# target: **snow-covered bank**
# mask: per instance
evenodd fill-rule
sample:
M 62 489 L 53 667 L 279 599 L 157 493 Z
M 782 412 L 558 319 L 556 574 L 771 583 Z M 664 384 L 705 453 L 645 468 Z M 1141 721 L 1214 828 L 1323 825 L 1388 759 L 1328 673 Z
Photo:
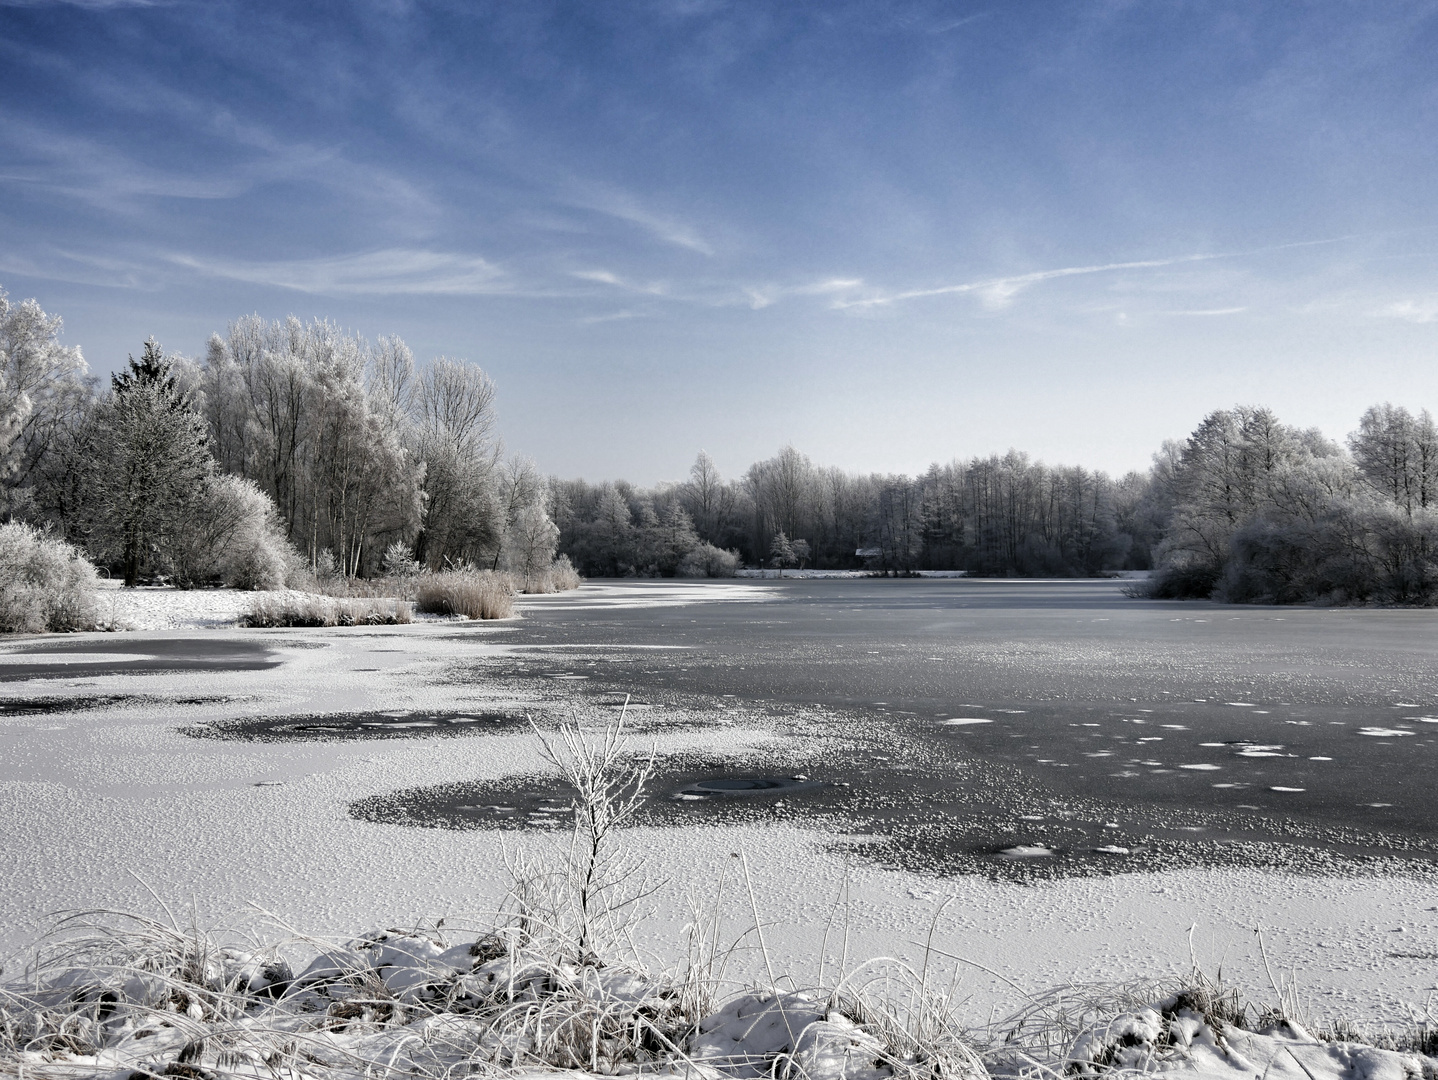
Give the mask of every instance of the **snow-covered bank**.
M 289 590 L 257 591 L 230 589 L 207 589 L 181 590 L 165 587 L 141 587 L 125 590 L 120 581 L 102 581 L 98 603 L 101 614 L 110 625 L 137 631 L 234 628 L 244 614 L 248 614 L 257 598 L 306 598 L 309 594 Z
M 735 991 L 723 979 L 723 943 L 696 929 L 687 961 L 661 972 L 575 948 L 575 941 L 511 910 L 487 928 L 380 929 L 340 943 L 287 937 L 280 944 L 213 934 L 186 925 L 101 914 L 72 919 L 25 979 L 0 986 L 0 1066 L 31 1077 L 381 1077 L 660 1075 L 685 1078 L 771 1077 L 775 1080 L 971 1080 L 1140 1073 L 1224 1080 L 1287 1074 L 1295 1064 L 1307 1080 L 1432 1080 L 1438 1073 L 1437 1043 L 1424 1020 L 1382 1032 L 1336 1027 L 1313 1034 L 1293 1015 L 1294 999 L 1259 1008 L 1197 971 L 1164 985 L 1061 988 L 1032 998 L 1014 1016 L 969 1018 L 941 969 L 952 957 L 930 952 L 919 967 L 884 961 L 832 969 L 832 983 L 796 990 L 774 979 Z
M 108 624 L 124 630 L 147 631 L 235 629 L 256 603 L 313 600 L 312 594 L 291 590 L 251 591 L 224 588 L 181 590 L 165 587 L 122 588 L 120 581 L 102 581 L 98 598 L 99 613 Z M 515 603 L 520 612 L 538 606 L 550 609 L 665 607 L 718 602 L 752 602 L 767 598 L 764 588 L 728 582 L 667 582 L 657 587 L 650 581 L 638 586 L 621 581 L 587 585 L 570 592 L 516 596 Z M 454 617 L 413 613 L 415 622 L 454 621 Z

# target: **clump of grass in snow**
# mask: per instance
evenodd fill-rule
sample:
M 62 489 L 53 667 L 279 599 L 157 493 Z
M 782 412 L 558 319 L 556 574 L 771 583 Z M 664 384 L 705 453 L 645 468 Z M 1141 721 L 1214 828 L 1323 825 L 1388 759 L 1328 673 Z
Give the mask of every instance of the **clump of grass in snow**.
M 548 568 L 526 576 L 511 570 L 508 574 L 516 591 L 528 594 L 547 594 L 572 590 L 580 587 L 582 580 L 566 555 L 559 555 Z
M 415 579 L 415 596 L 418 610 L 428 613 L 464 616 L 471 619 L 498 619 L 511 617 L 514 613 L 513 588 L 505 576 L 489 571 L 461 569 L 425 575 Z
M 295 594 L 278 596 L 257 596 L 252 603 L 250 612 L 241 618 L 241 625 L 257 628 L 300 627 L 320 627 L 403 624 L 412 622 L 412 608 L 408 602 L 399 600 L 343 599 Z

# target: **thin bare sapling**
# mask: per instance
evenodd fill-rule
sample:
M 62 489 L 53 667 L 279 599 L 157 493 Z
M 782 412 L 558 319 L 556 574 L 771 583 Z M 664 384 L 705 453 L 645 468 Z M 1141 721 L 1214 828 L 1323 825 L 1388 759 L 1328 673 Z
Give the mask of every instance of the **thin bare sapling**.
M 603 966 L 600 949 L 613 947 L 623 939 L 640 903 L 658 888 L 646 881 L 640 860 L 622 842 L 621 831 L 633 822 L 646 798 L 648 783 L 655 769 L 656 753 L 652 746 L 647 756 L 632 756 L 625 747 L 625 731 L 629 698 L 627 694 L 619 715 L 594 736 L 576 723 L 564 724 L 550 737 L 532 723 L 544 759 L 558 769 L 574 790 L 572 831 L 560 874 L 564 895 L 558 899 L 581 966 Z

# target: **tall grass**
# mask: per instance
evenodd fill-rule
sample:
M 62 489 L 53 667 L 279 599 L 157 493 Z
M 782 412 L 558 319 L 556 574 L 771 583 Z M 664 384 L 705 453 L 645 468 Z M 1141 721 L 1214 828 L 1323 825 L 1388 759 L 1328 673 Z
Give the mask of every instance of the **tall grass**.
M 514 615 L 514 598 L 513 587 L 507 576 L 493 572 L 466 569 L 427 574 L 414 579 L 414 595 L 418 610 L 426 613 L 463 616 L 472 619 L 501 619 Z
M 429 614 L 450 615 L 480 620 L 511 618 L 515 614 L 514 597 L 520 591 L 543 593 L 578 587 L 580 578 L 562 557 L 552 567 L 522 584 L 512 574 L 465 567 L 439 572 L 374 579 L 341 578 L 313 579 L 314 592 L 256 597 L 241 624 L 252 627 L 322 627 L 411 622 L 413 609 Z
M 508 572 L 516 591 L 528 594 L 549 594 L 577 589 L 582 583 L 582 579 L 571 563 L 567 556 L 559 555 L 548 568 L 525 576 L 513 571 Z
M 408 624 L 413 620 L 410 602 L 399 600 L 360 599 L 345 599 L 299 594 L 285 594 L 277 596 L 258 596 L 252 603 L 250 612 L 240 618 L 241 625 L 254 628 L 317 627 Z

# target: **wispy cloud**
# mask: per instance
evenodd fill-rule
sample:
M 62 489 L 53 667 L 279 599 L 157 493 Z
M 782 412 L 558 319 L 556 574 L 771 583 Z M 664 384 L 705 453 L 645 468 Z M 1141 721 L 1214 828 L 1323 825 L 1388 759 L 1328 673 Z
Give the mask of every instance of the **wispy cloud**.
M 499 267 L 480 257 L 412 249 L 389 249 L 327 258 L 266 262 L 207 260 L 177 253 L 167 257 L 171 263 L 212 276 L 322 295 L 489 295 L 513 292 Z
M 222 161 L 190 166 L 170 161 L 159 167 L 101 139 L 71 134 L 24 121 L 0 108 L 0 184 L 7 182 L 77 199 L 103 209 L 133 211 L 142 199 L 157 198 L 207 201 L 235 199 L 269 184 L 303 182 L 322 185 L 352 203 L 364 204 L 366 216 L 383 221 L 402 236 L 419 236 L 431 231 L 441 211 L 423 187 L 383 165 L 352 161 L 335 147 L 282 140 L 264 127 L 236 116 L 229 110 L 163 87 L 146 100 L 158 123 L 199 124 L 229 149 Z M 124 93 L 119 88 L 104 90 L 112 100 Z
M 222 199 L 236 197 L 251 186 L 250 180 L 233 175 L 209 177 L 186 175 L 173 169 L 157 168 L 136 161 L 92 139 L 41 128 L 0 111 L 0 144 L 7 160 L 0 168 L 0 182 L 29 184 L 106 205 L 134 196 L 154 196 L 193 199 Z
M 571 200 L 572 204 L 580 208 L 598 213 L 636 226 L 662 242 L 709 256 L 714 255 L 714 248 L 693 227 L 674 218 L 645 208 L 633 197 L 624 193 L 604 190 L 591 192 Z
M 129 288 L 157 288 L 159 284 L 153 273 L 147 273 L 146 268 L 133 261 L 66 251 L 46 245 L 28 254 L 14 251 L 0 252 L 0 272 L 6 275 L 104 287 Z
M 1418 324 L 1424 324 L 1438 322 L 1438 296 L 1416 300 L 1408 300 L 1390 304 L 1376 312 L 1377 316 L 1397 319 Z
M 949 32 L 976 21 L 986 18 L 990 12 L 980 12 L 968 16 L 945 22 L 936 26 L 927 27 L 927 32 L 931 34 L 941 34 Z
M 1222 254 L 1198 254 L 1161 259 L 1143 260 L 1061 268 L 945 286 L 874 296 L 853 300 L 836 300 L 834 306 L 840 308 L 866 308 L 888 305 L 907 300 L 949 295 L 976 294 L 986 308 L 995 309 L 1005 307 L 1022 291 L 1041 282 L 1070 277 L 1136 269 L 1152 269 L 1230 257 Z
M 1242 313 L 1249 309 L 1245 306 L 1190 310 L 1172 310 L 1161 313 L 1170 316 L 1213 317 L 1232 315 Z
M 625 291 L 641 295 L 666 297 L 671 295 L 669 286 L 662 282 L 641 283 L 633 281 L 607 270 L 606 269 L 572 271 L 571 276 L 577 279 L 610 286 Z
M 748 298 L 749 306 L 755 310 L 760 310 L 788 297 L 795 296 L 825 296 L 854 291 L 863 285 L 862 279 L 833 278 L 799 286 L 779 286 L 775 285 L 745 286 L 742 293 Z
M 629 309 L 586 317 L 579 320 L 581 325 L 593 325 L 649 317 L 646 313 Z
M 951 295 L 974 294 L 989 309 L 1000 309 L 1009 305 L 1018 294 L 1033 286 L 1049 280 L 1130 270 L 1151 270 L 1183 265 L 1268 255 L 1292 250 L 1339 244 L 1359 238 L 1351 235 L 1293 242 L 1245 250 L 1198 254 L 1058 268 L 938 287 L 877 294 L 850 300 L 835 300 L 834 308 L 874 308 L 912 299 Z M 1242 309 L 1216 308 L 1188 314 L 1233 314 Z

